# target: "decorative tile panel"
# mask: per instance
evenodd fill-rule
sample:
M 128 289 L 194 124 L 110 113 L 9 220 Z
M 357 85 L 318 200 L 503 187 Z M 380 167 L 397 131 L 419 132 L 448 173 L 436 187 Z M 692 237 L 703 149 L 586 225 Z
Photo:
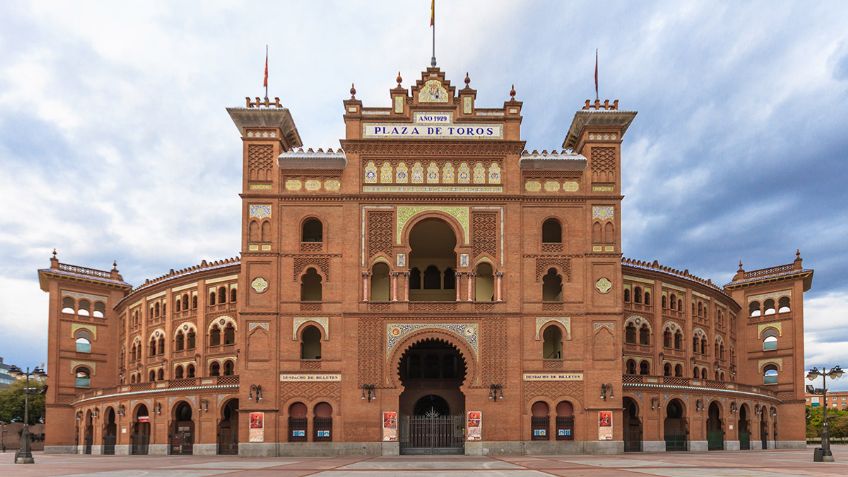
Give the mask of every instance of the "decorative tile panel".
M 604 221 L 610 220 L 614 220 L 614 206 L 592 206 L 592 218 Z
M 395 347 L 399 343 L 407 336 L 412 333 L 423 330 L 434 330 L 445 331 L 465 341 L 472 349 L 476 356 L 478 354 L 479 342 L 479 325 L 474 323 L 386 323 L 386 357 L 388 358 Z
M 271 217 L 272 210 L 271 205 L 265 204 L 249 204 L 249 217 L 252 218 L 263 219 Z

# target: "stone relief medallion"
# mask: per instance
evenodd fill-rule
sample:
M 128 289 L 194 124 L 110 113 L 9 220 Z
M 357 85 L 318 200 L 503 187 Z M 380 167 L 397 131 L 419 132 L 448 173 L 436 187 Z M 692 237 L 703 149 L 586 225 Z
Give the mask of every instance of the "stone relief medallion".
M 595 287 L 600 293 L 605 294 L 609 292 L 612 288 L 612 284 L 610 280 L 604 277 L 602 277 L 596 281 Z
M 266 291 L 269 285 L 267 280 L 262 277 L 256 277 L 251 283 L 251 288 L 253 288 L 256 293 L 262 293 Z

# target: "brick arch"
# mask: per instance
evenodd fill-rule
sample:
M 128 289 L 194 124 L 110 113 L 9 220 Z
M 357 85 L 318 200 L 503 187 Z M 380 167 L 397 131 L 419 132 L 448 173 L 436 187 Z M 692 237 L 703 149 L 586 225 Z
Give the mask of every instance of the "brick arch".
M 445 212 L 437 210 L 426 210 L 418 213 L 406 221 L 399 237 L 400 244 L 408 250 L 411 250 L 410 239 L 410 235 L 413 228 L 422 221 L 431 218 L 440 219 L 446 222 L 453 231 L 456 238 L 455 252 L 458 252 L 461 247 L 469 245 L 466 239 L 465 229 L 459 221 L 453 216 Z
M 390 372 L 386 376 L 389 387 L 393 388 L 402 387 L 399 377 L 400 362 L 407 351 L 417 344 L 429 340 L 434 340 L 443 342 L 452 346 L 458 351 L 466 366 L 466 376 L 459 390 L 465 394 L 467 389 L 476 385 L 479 380 L 479 372 L 476 354 L 463 339 L 448 331 L 436 329 L 422 329 L 407 336 L 396 346 L 388 358 Z

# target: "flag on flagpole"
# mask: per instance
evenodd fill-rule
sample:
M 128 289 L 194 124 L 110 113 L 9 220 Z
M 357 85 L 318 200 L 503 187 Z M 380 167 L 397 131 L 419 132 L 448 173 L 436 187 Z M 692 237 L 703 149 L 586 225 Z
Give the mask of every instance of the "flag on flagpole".
M 435 22 L 435 0 L 431 0 L 431 11 L 430 26 L 433 27 Z
M 268 86 L 268 47 L 266 44 L 266 56 L 265 63 L 264 76 L 263 85 L 266 89 Z
M 596 100 L 599 99 L 598 86 L 598 49 L 596 49 L 596 60 L 595 64 L 594 77 L 596 96 Z

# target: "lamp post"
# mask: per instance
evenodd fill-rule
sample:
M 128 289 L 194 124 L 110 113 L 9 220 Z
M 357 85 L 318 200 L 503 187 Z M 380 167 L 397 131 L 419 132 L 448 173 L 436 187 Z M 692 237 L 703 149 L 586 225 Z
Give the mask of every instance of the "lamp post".
M 840 378 L 844 373 L 839 365 L 835 365 L 829 370 L 823 367 L 820 371 L 816 366 L 807 373 L 807 379 L 813 381 L 821 377 L 823 380 L 822 392 L 823 398 L 823 413 L 822 434 L 821 461 L 826 462 L 833 462 L 834 460 L 830 449 L 829 434 L 829 427 L 827 415 L 827 378 L 836 379 Z M 814 462 L 817 456 L 814 453 Z
M 15 459 L 15 464 L 33 464 L 34 460 L 31 453 L 30 438 L 28 426 L 28 396 L 37 392 L 36 388 L 30 388 L 29 384 L 30 380 L 30 376 L 34 376 L 42 378 L 47 375 L 40 367 L 35 367 L 31 372 L 28 366 L 25 372 L 16 366 L 12 366 L 8 372 L 13 376 L 18 377 L 25 376 L 25 381 L 24 394 L 25 400 L 24 419 L 20 444 L 20 449 L 16 452 Z

